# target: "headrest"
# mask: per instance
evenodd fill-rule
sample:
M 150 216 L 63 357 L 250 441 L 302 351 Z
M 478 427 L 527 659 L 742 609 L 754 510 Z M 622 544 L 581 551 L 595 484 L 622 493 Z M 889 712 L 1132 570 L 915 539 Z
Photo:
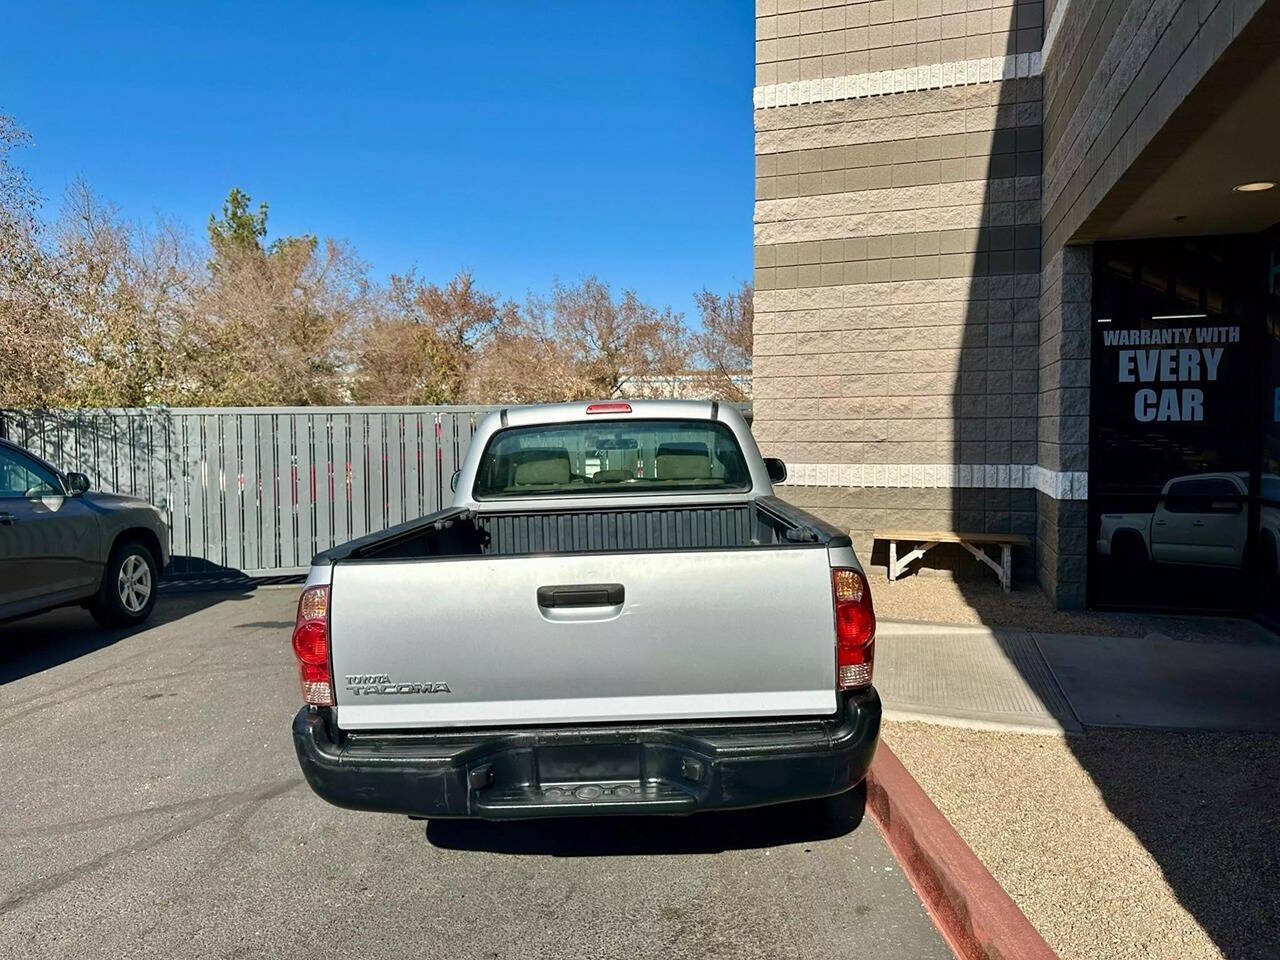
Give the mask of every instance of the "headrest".
M 674 442 L 659 445 L 656 458 L 657 479 L 707 479 L 711 477 L 711 462 L 706 443 L 698 442 Z
M 704 442 L 690 441 L 682 442 L 667 442 L 659 445 L 657 451 L 658 456 L 670 454 L 691 454 L 705 456 L 709 456 L 708 445 Z

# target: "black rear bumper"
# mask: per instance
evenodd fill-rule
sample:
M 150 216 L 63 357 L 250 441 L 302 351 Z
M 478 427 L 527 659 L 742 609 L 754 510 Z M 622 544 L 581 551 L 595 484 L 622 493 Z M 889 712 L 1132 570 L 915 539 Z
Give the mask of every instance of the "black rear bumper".
M 302 772 L 317 795 L 341 807 L 425 817 L 475 817 L 501 819 L 580 815 L 687 814 L 700 810 L 741 808 L 840 794 L 863 780 L 876 749 L 882 709 L 876 692 L 870 689 L 841 696 L 839 713 L 828 718 L 687 723 L 364 734 L 338 734 L 329 711 L 303 707 L 293 722 L 293 736 Z

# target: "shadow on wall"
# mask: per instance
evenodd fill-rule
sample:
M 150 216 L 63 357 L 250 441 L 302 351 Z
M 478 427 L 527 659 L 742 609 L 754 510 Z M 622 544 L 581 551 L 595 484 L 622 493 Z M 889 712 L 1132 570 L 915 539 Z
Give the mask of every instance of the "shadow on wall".
M 1275 813 L 1280 782 L 1276 738 L 1259 735 L 1187 734 L 1093 728 L 1068 743 L 1078 763 L 1089 774 L 1111 812 L 1131 830 L 1155 860 L 1178 900 L 1229 960 L 1280 955 L 1280 947 L 1258 949 L 1280 925 L 1280 822 Z M 962 358 L 953 396 L 954 464 L 1036 464 L 1040 391 L 1051 393 L 1064 386 L 1057 367 L 1040 368 L 1040 341 L 1062 322 L 1041 326 L 1041 79 L 1004 82 L 987 173 L 983 215 L 969 259 L 974 277 L 966 307 Z M 955 488 L 952 497 L 952 524 L 958 530 L 1037 535 L 1036 490 Z M 970 606 L 982 612 L 1000 608 L 988 602 L 995 578 L 956 547 L 939 558 L 960 574 L 956 579 Z M 1037 580 L 1033 551 L 1019 551 L 1014 581 L 1025 586 Z M 1204 791 L 1188 787 L 1211 782 L 1218 800 L 1204 806 Z M 1009 32 L 1008 52 L 1014 53 L 1014 31 Z M 1061 433 L 1067 428 L 1055 417 L 1052 426 Z

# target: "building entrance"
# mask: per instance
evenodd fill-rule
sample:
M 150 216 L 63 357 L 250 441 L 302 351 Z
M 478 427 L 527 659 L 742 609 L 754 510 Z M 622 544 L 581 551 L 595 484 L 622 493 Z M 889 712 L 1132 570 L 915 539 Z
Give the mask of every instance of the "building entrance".
M 1095 246 L 1090 405 L 1090 601 L 1094 606 L 1236 612 L 1255 609 L 1269 588 L 1275 593 L 1277 478 L 1280 474 L 1280 351 L 1277 347 L 1276 277 L 1267 236 L 1239 236 L 1099 243 Z M 1263 395 L 1273 395 L 1273 408 L 1263 417 Z

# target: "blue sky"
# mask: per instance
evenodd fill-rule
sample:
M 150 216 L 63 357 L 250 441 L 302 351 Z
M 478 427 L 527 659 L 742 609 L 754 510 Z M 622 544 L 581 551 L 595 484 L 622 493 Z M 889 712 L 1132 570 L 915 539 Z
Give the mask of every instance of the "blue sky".
M 460 267 L 471 267 L 482 285 L 514 298 L 589 274 L 694 315 L 692 292 L 705 285 L 724 291 L 751 276 L 753 4 L 747 0 L 450 2 L 166 3 L 6 3 L 6 58 L 0 60 L 0 112 L 10 113 L 34 136 L 34 146 L 17 154 L 52 211 L 70 181 L 80 175 L 132 220 L 172 215 L 199 232 L 233 184 L 270 204 L 270 234 L 312 233 L 349 239 L 379 277 L 415 264 L 426 277 L 443 281 Z

